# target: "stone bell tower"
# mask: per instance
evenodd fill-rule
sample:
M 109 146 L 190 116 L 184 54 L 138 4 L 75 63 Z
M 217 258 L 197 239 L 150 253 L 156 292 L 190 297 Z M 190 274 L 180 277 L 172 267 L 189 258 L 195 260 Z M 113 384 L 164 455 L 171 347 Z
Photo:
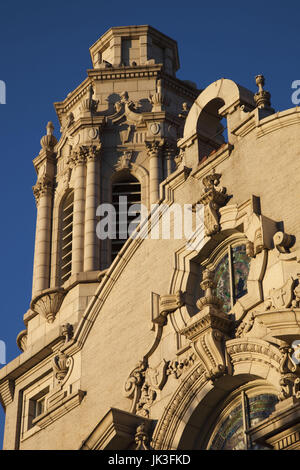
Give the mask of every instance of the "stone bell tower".
M 187 112 L 199 93 L 194 84 L 176 78 L 179 62 L 176 42 L 150 26 L 133 26 L 129 27 L 113 27 L 100 38 L 90 49 L 93 68 L 87 71 L 87 78 L 61 102 L 54 103 L 61 126 L 61 136 L 57 142 L 52 122 L 48 122 L 46 135 L 41 139 L 41 150 L 33 162 L 37 173 L 37 181 L 33 189 L 37 207 L 37 215 L 32 298 L 31 307 L 24 317 L 26 329 L 23 333 L 29 339 L 33 330 L 32 342 L 38 333 L 34 325 L 36 316 L 40 316 L 47 322 L 54 322 L 57 315 L 69 318 L 64 308 L 73 299 L 85 304 L 108 267 L 118 254 L 129 236 L 118 239 L 120 227 L 117 221 L 115 240 L 99 239 L 95 230 L 100 218 L 96 213 L 98 205 L 111 202 L 119 213 L 117 198 L 121 195 L 127 196 L 130 203 L 141 203 L 148 208 L 159 200 L 159 184 L 176 169 L 176 141 L 181 137 Z M 80 314 L 77 310 L 75 316 L 78 320 Z

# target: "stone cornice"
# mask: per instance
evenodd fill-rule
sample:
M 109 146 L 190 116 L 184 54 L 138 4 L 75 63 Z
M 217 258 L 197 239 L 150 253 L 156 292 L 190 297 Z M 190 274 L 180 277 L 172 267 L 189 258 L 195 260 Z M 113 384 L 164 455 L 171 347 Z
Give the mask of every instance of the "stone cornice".
M 127 441 L 127 445 L 131 444 L 134 440 L 134 438 L 137 427 L 143 423 L 147 423 L 149 430 L 152 428 L 152 421 L 144 417 L 140 417 L 135 414 L 114 408 L 111 408 L 84 441 L 81 445 L 80 450 L 92 450 L 119 449 L 124 447 L 124 440 Z
M 282 128 L 296 124 L 300 124 L 300 107 L 294 107 L 283 111 L 272 114 L 262 119 L 257 121 L 256 125 L 257 133 L 258 138 Z
M 91 81 L 88 76 L 82 83 L 71 92 L 70 92 L 64 100 L 60 102 L 55 102 L 54 105 L 58 118 L 61 125 L 61 115 L 65 112 L 72 108 L 88 91 L 91 84 Z
M 51 163 L 54 164 L 55 162 L 56 154 L 57 153 L 53 152 L 50 153 L 43 150 L 33 159 L 33 164 L 36 171 L 37 172 L 40 165 L 45 161 L 47 161 L 47 163 Z
M 139 79 L 143 78 L 147 79 L 152 78 L 163 78 L 166 88 L 171 88 L 193 101 L 197 98 L 201 90 L 196 89 L 179 79 L 163 72 L 163 64 L 154 64 L 152 65 L 144 65 L 132 67 L 132 66 L 115 67 L 104 69 L 92 69 L 87 71 L 88 77 L 76 88 L 71 92 L 68 95 L 63 101 L 53 103 L 60 122 L 62 114 L 70 110 L 88 91 L 89 87 L 94 80 L 99 80 L 103 81 L 110 80 Z
M 156 77 L 163 68 L 162 64 L 154 64 L 152 65 L 142 65 L 130 66 L 112 67 L 104 69 L 93 69 L 87 70 L 88 77 L 93 80 L 118 80 L 142 78 L 147 78 Z
M 61 329 L 59 325 L 50 331 L 47 337 L 43 336 L 41 340 L 37 341 L 34 345 L 28 347 L 25 352 L 22 353 L 14 359 L 7 365 L 1 368 L 0 373 L 0 388 L 6 380 L 10 380 L 14 381 L 38 364 L 39 364 L 47 357 L 53 355 L 53 347 L 62 340 Z
M 270 336 L 277 338 L 288 343 L 293 340 L 300 338 L 300 308 L 290 309 L 291 308 L 282 309 L 270 310 L 263 312 L 256 313 L 255 317 L 260 321 L 268 328 L 270 332 Z
M 12 403 L 14 396 L 14 390 L 15 388 L 14 381 L 8 378 L 9 379 L 4 380 L 0 385 L 0 401 L 4 408 L 6 409 L 7 406 L 11 403 Z
M 80 129 L 85 128 L 89 128 L 89 127 L 93 128 L 98 127 L 102 127 L 104 124 L 106 120 L 106 116 L 101 116 L 93 114 L 93 117 L 89 116 L 90 117 L 79 117 L 72 125 L 69 129 L 69 133 L 71 136 L 78 132 Z

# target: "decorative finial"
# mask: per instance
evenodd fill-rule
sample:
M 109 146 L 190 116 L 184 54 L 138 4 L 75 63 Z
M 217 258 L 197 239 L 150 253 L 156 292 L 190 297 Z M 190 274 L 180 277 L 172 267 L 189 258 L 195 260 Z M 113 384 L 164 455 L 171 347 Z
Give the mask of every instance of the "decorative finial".
M 269 92 L 263 89 L 265 83 L 265 79 L 263 75 L 261 74 L 260 74 L 255 77 L 256 83 L 258 87 L 258 91 L 254 96 L 255 101 L 258 108 L 270 108 L 271 106 L 271 100 L 270 102 L 271 95 Z
M 46 127 L 47 135 L 53 135 L 54 127 L 53 123 L 50 121 L 49 121 Z
M 136 449 L 134 450 L 150 450 L 149 443 L 149 436 L 147 430 L 147 428 L 145 422 L 143 422 L 137 427 L 135 437 Z
M 57 140 L 53 134 L 54 128 L 53 122 L 49 121 L 46 127 L 46 135 L 42 137 L 41 141 L 40 141 L 42 149 L 49 152 L 53 152 L 54 147 L 57 143 Z
M 99 102 L 99 100 L 95 100 L 92 98 L 94 94 L 95 94 L 94 89 L 92 84 L 90 84 L 87 89 L 87 92 L 88 98 L 84 98 L 81 103 L 81 111 L 93 113 L 97 111 L 97 107 Z

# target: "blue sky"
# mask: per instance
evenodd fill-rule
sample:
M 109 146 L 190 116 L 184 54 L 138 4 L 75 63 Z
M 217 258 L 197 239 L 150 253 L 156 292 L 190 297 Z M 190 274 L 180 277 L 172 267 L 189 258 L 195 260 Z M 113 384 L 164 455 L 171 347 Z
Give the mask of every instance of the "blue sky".
M 89 48 L 110 26 L 149 24 L 178 41 L 181 68 L 177 75 L 179 79 L 193 80 L 200 89 L 222 77 L 229 78 L 256 92 L 254 76 L 262 72 L 266 78 L 266 89 L 272 93 L 272 105 L 277 111 L 294 107 L 291 98 L 293 80 L 300 80 L 299 59 L 299 20 L 300 6 L 299 1 L 266 1 L 262 2 L 220 1 L 132 1 L 64 1 L 39 2 L 30 0 L 1 2 L 0 55 L 0 79 L 6 82 L 6 105 L 0 105 L 0 146 L 2 179 L 0 205 L 2 226 L 0 233 L 1 261 L 1 284 L 0 339 L 6 343 L 6 361 L 10 361 L 20 353 L 16 345 L 16 335 L 24 329 L 23 316 L 28 309 L 31 297 L 31 288 L 36 208 L 31 189 L 36 179 L 32 161 L 40 149 L 39 139 L 44 135 L 47 122 L 53 120 L 55 127 L 55 135 L 59 139 L 59 128 L 52 102 L 63 100 L 67 94 L 85 79 L 87 69 L 91 68 Z M 0 410 L 0 443 L 3 436 L 4 414 Z

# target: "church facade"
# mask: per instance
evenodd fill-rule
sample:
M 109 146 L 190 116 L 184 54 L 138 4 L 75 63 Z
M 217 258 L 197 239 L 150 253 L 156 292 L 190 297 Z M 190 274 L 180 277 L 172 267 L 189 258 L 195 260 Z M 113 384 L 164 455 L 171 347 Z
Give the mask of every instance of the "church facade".
M 59 141 L 54 135 L 54 125 L 48 123 L 39 154 L 32 160 L 38 177 L 33 189 L 37 210 L 32 299 L 24 318 L 24 329 L 17 336 L 20 355 L 0 370 L 0 399 L 6 413 L 4 449 L 70 449 L 74 450 L 173 449 L 300 449 L 300 372 L 297 343 L 300 338 L 300 222 L 298 205 L 300 181 L 299 108 L 275 112 L 261 74 L 256 77 L 255 93 L 228 79 L 220 78 L 201 91 L 191 82 L 177 79 L 179 60 L 176 42 L 150 26 L 112 27 L 90 49 L 92 67 L 84 81 L 55 107 L 61 128 Z

